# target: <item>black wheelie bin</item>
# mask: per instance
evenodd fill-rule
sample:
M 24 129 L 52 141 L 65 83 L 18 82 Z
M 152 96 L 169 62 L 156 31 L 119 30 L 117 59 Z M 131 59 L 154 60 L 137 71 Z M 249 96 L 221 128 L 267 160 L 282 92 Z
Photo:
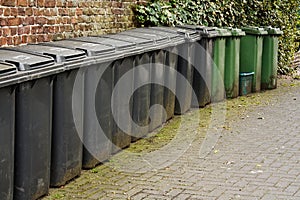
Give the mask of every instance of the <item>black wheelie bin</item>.
M 62 41 L 43 43 L 42 45 L 50 46 L 65 47 L 77 50 L 83 50 L 87 56 L 94 60 L 94 63 L 86 68 L 84 80 L 84 109 L 83 142 L 84 146 L 83 151 L 83 160 L 82 167 L 87 169 L 92 168 L 109 158 L 112 153 L 112 142 L 111 142 L 113 127 L 111 108 L 111 98 L 113 82 L 112 62 L 122 56 L 115 53 L 115 48 L 111 46 L 80 41 L 68 40 L 64 40 Z
M 132 125 L 131 121 L 133 102 L 126 98 L 127 95 L 132 94 L 133 90 L 134 78 L 134 73 L 133 69 L 134 65 L 134 59 L 137 54 L 143 50 L 138 48 L 137 47 L 136 43 L 119 40 L 110 38 L 98 37 L 80 37 L 73 40 L 77 40 L 102 44 L 107 45 L 111 45 L 116 48 L 116 52 L 124 54 L 124 58 L 117 60 L 113 62 L 113 66 L 114 86 L 120 81 L 118 90 L 114 92 L 113 100 L 114 112 L 116 112 L 116 116 L 113 115 L 114 118 L 113 133 L 112 133 L 113 153 L 119 152 L 118 151 L 129 146 L 131 142 L 131 133 Z
M 14 177 L 14 158 L 15 120 L 15 90 L 18 84 L 24 81 L 26 81 L 27 77 L 23 72 L 17 72 L 17 69 L 15 65 L 3 62 L 0 62 L 0 161 L 1 159 L 0 166 L 0 199 L 7 200 L 13 199 Z
M 37 45 L 27 45 L 14 48 L 17 50 L 25 52 L 31 52 L 52 57 L 56 63 L 63 63 L 64 65 L 65 72 L 59 74 L 54 78 L 53 87 L 53 110 L 52 133 L 51 164 L 50 185 L 56 187 L 61 186 L 66 184 L 66 182 L 80 175 L 82 166 L 82 150 L 83 122 L 84 72 L 85 68 L 92 64 L 86 59 L 85 52 L 66 48 Z
M 28 81 L 18 84 L 16 88 L 15 120 L 15 157 L 14 180 L 14 199 L 36 199 L 48 193 L 50 182 L 51 139 L 52 119 L 52 106 L 53 80 L 56 74 L 63 71 L 62 65 L 55 65 L 53 58 L 29 53 L 19 52 L 11 48 L 2 48 L 0 51 L 0 60 L 16 65 L 19 71 L 27 71 Z
M 169 38 L 165 36 L 161 35 L 154 34 L 150 32 L 137 32 L 138 29 L 135 29 L 119 33 L 131 36 L 145 39 L 149 39 L 153 40 L 153 42 L 157 49 L 150 53 L 150 71 L 151 69 L 150 75 L 150 104 L 149 109 L 150 113 L 149 133 L 163 124 L 163 115 L 164 111 L 163 107 L 164 87 L 164 76 L 165 70 L 164 68 L 166 57 L 165 51 L 163 50 L 166 46 L 170 45 Z

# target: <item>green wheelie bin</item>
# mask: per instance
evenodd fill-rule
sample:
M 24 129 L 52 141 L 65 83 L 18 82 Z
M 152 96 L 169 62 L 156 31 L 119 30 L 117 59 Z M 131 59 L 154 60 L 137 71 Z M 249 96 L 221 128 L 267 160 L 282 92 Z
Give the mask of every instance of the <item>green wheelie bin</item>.
M 278 28 L 266 27 L 265 29 L 268 33 L 268 35 L 264 36 L 263 41 L 262 65 L 261 74 L 261 89 L 265 90 L 266 89 L 275 89 L 277 86 L 277 75 L 278 55 L 278 37 L 284 33 L 279 29 Z
M 252 85 L 252 92 L 259 92 L 261 88 L 261 72 L 262 60 L 263 40 L 263 36 L 267 34 L 267 31 L 264 30 L 264 28 L 254 27 L 243 27 L 242 30 L 246 32 L 246 36 L 241 38 L 240 51 L 240 72 L 245 73 L 254 72 L 254 75 Z
M 236 98 L 239 94 L 239 84 L 240 52 L 240 43 L 241 37 L 245 36 L 245 32 L 240 29 L 234 28 L 229 28 L 227 29 L 231 31 L 231 37 L 227 38 L 226 43 L 225 72 L 224 82 L 226 94 L 227 99 L 228 98 Z
M 211 101 L 214 102 L 219 102 L 225 99 L 224 80 L 225 60 L 225 47 L 227 39 L 227 38 L 231 36 L 231 32 L 227 29 L 220 28 L 216 28 L 217 33 L 218 31 L 218 35 L 216 38 L 214 43 L 213 54 L 212 76 L 212 80 L 211 87 L 212 85 L 211 92 Z

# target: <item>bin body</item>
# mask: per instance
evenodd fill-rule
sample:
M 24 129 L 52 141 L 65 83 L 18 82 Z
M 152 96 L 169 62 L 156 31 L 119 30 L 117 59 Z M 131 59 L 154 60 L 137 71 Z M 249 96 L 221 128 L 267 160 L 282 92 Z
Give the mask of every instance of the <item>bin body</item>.
M 213 51 L 213 55 L 212 76 L 212 80 L 211 87 L 212 85 L 211 92 L 211 101 L 214 102 L 218 102 L 224 100 L 225 96 L 224 82 L 225 64 L 225 54 L 226 42 L 230 35 L 232 34 L 227 29 L 223 29 L 219 28 L 215 30 L 218 32 L 218 36 L 215 41 Z
M 165 52 L 163 49 L 163 47 L 168 44 L 169 40 L 166 35 L 160 35 L 156 34 L 150 29 L 146 29 L 140 28 L 142 29 L 135 29 L 123 32 L 121 34 L 127 35 L 139 38 L 146 39 L 151 39 L 155 45 L 156 49 L 150 52 L 150 64 L 146 67 L 150 68 L 150 104 L 148 108 L 150 118 L 148 119 L 149 125 L 149 132 L 152 132 L 156 128 L 162 125 L 163 121 L 163 110 L 164 86 L 163 88 L 164 82 L 164 74 Z M 151 110 L 151 115 L 150 112 L 150 108 Z M 136 102 L 136 100 L 133 101 Z M 146 125 L 148 124 L 143 124 Z
M 133 101 L 127 102 L 122 98 L 128 94 L 123 94 L 123 92 L 133 91 L 134 77 L 134 73 L 133 69 L 134 65 L 134 56 L 130 56 L 115 62 L 113 70 L 114 72 L 114 85 L 116 85 L 121 78 L 126 74 L 125 79 L 126 84 L 120 84 L 120 91 L 116 95 L 114 100 L 113 100 L 116 112 L 122 117 L 115 118 L 114 132 L 113 130 L 112 141 L 114 145 L 113 148 L 113 153 L 114 153 L 124 148 L 129 146 L 131 142 L 131 131 L 132 127 L 131 120 L 132 113 Z M 117 124 L 126 124 L 126 130 L 122 130 Z M 128 110 L 130 115 L 129 117 L 125 117 Z
M 201 38 L 198 42 L 197 48 L 195 54 L 195 67 L 198 71 L 194 73 L 193 82 L 193 88 L 196 95 L 192 102 L 193 107 L 203 107 L 211 102 L 211 88 L 213 69 L 214 46 L 215 40 L 218 35 L 218 33 L 215 28 L 211 27 L 206 27 L 196 26 L 195 28 L 198 32 Z
M 88 64 L 85 58 L 86 57 L 84 52 L 70 49 L 40 45 L 28 45 L 15 48 L 20 51 L 37 53 L 53 57 L 56 63 L 63 63 L 66 71 L 57 75 L 54 79 L 53 86 L 53 110 L 52 133 L 51 163 L 50 184 L 52 186 L 58 187 L 66 184 L 66 182 L 80 175 L 82 163 L 82 140 L 81 142 L 83 131 L 83 102 L 84 70 L 79 70 L 80 67 L 84 68 L 84 65 L 88 65 Z M 78 84 L 75 85 L 76 79 Z
M 28 81 L 18 84 L 16 88 L 15 119 L 15 156 L 14 179 L 14 199 L 36 199 L 48 193 L 50 182 L 50 170 L 51 148 L 52 108 L 53 75 L 64 70 L 61 65 L 54 65 L 54 61 L 51 57 L 16 51 L 12 49 L 7 49 L 3 48 L 0 52 L 0 59 L 17 65 L 19 71 L 25 71 L 28 77 Z
M 230 30 L 232 34 L 232 37 L 228 38 L 226 41 L 226 46 L 225 67 L 225 75 L 224 82 L 226 94 L 227 99 L 228 98 L 236 98 L 239 94 L 239 80 L 240 60 L 240 38 L 246 34 L 240 29 L 232 28 L 228 30 Z
M 71 49 L 81 50 L 85 52 L 87 56 L 95 61 L 86 68 L 84 78 L 84 90 L 83 133 L 83 142 L 84 146 L 83 150 L 82 167 L 87 169 L 95 167 L 98 164 L 108 159 L 112 153 L 112 144 L 111 140 L 112 136 L 113 126 L 111 108 L 111 100 L 113 79 L 112 68 L 112 61 L 118 58 L 118 56 L 115 52 L 115 48 L 111 46 L 82 41 L 68 40 L 60 41 L 48 43 L 44 43 L 43 45 L 72 48 Z
M 275 89 L 277 86 L 277 76 L 278 56 L 278 37 L 283 34 L 281 33 L 283 32 L 278 29 L 270 27 L 265 28 L 265 29 L 268 33 L 268 35 L 264 36 L 263 41 L 263 50 L 262 61 L 261 82 L 261 89 L 265 90 L 266 89 Z
M 242 28 L 242 30 L 246 32 L 246 36 L 241 38 L 240 51 L 240 72 L 245 73 L 254 72 L 254 75 L 252 85 L 252 91 L 255 92 L 259 92 L 261 88 L 261 75 L 262 57 L 263 39 L 263 35 L 267 34 L 268 33 L 261 28 L 255 27 L 248 27 L 246 28 Z
M 239 87 L 239 92 L 240 96 L 243 96 L 251 93 L 252 89 L 252 84 L 254 72 L 250 73 L 240 73 L 240 77 L 239 82 L 240 80 Z
M 4 79 L 14 79 L 17 71 L 15 66 L 7 63 L 2 62 L 0 65 L 0 127 L 0 161 L 1 159 L 0 166 L 0 199 L 7 200 L 13 199 L 14 175 L 14 150 L 15 128 L 15 91 L 16 83 L 18 79 L 7 85 L 3 84 Z
M 16 92 L 16 132 L 15 143 L 16 147 L 15 152 L 15 182 L 14 199 L 36 199 L 48 193 L 48 189 L 50 184 L 50 171 L 51 149 L 51 136 L 52 114 L 52 94 L 53 82 L 51 76 L 24 83 L 18 86 Z
M 138 126 L 132 125 L 131 136 L 131 141 L 135 141 L 142 137 L 146 136 L 149 129 L 147 125 L 149 124 L 149 113 L 150 101 L 151 85 L 145 83 L 149 83 L 151 76 L 150 64 L 151 54 L 151 50 L 150 50 L 153 45 L 153 40 L 146 38 L 134 36 L 135 35 L 125 34 L 120 34 L 106 35 L 106 37 L 123 41 L 130 42 L 136 42 L 137 46 L 142 48 L 145 50 L 133 56 L 134 58 L 134 72 L 133 74 L 134 78 L 133 87 L 136 91 L 133 91 L 132 100 L 132 121 Z

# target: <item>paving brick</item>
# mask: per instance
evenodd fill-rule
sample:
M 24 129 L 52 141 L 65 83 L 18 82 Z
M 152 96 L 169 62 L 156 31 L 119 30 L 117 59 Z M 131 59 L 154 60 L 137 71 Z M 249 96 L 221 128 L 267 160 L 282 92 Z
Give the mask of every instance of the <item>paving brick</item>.
M 143 173 L 137 173 L 133 170 L 123 171 L 113 170 L 113 162 L 109 162 L 97 168 L 99 173 L 93 174 L 89 171 L 85 171 L 80 177 L 63 188 L 50 190 L 50 196 L 44 198 L 50 200 L 53 193 L 60 192 L 65 194 L 66 199 L 163 199 L 219 199 L 244 199 L 248 200 L 255 199 L 300 199 L 300 137 L 299 133 L 300 107 L 300 84 L 294 87 L 285 87 L 280 85 L 279 89 L 265 92 L 259 95 L 267 99 L 269 104 L 262 101 L 260 105 L 248 108 L 241 113 L 249 118 L 241 119 L 239 115 L 230 117 L 225 123 L 230 129 L 224 131 L 215 146 L 218 152 L 209 154 L 204 158 L 199 158 L 199 151 L 203 141 L 203 134 L 199 134 L 191 144 L 189 149 L 174 162 L 167 166 L 155 168 L 157 170 Z M 137 170 L 144 168 L 144 162 L 139 161 L 132 163 L 122 157 L 116 161 L 118 165 Z M 155 162 L 160 161 L 166 154 L 160 154 L 155 157 Z M 238 103 L 231 112 L 239 113 Z M 246 98 L 260 99 L 257 94 Z M 171 158 L 176 150 L 167 153 Z M 257 120 L 258 116 L 264 116 L 264 120 Z M 293 96 L 297 96 L 297 101 L 293 100 Z M 203 131 L 200 126 L 199 132 Z M 233 102 L 238 100 L 229 100 Z

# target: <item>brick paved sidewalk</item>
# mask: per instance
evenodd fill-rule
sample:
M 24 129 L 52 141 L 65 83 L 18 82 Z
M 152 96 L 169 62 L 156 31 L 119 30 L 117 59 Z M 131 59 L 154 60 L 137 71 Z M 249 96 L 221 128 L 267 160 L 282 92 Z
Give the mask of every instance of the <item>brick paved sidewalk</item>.
M 275 90 L 227 101 L 226 108 L 226 122 L 217 126 L 209 127 L 207 123 L 215 120 L 206 118 L 205 113 L 211 113 L 212 107 L 201 109 L 200 114 L 201 121 L 196 128 L 190 124 L 195 124 L 195 110 L 185 115 L 186 120 L 183 125 L 184 129 L 180 132 L 173 130 L 175 143 L 168 142 L 162 147 L 157 146 L 155 139 L 142 140 L 128 149 L 116 155 L 108 162 L 92 170 L 82 172 L 82 176 L 76 179 L 63 188 L 51 189 L 50 195 L 43 199 L 190 199 L 264 199 L 268 200 L 275 199 L 300 199 L 300 82 L 291 82 L 281 79 L 279 88 Z M 200 150 L 205 140 L 209 138 L 207 134 L 211 134 L 216 143 L 211 143 L 212 149 L 204 154 Z M 172 131 L 169 127 L 176 126 L 177 118 L 164 128 L 168 129 L 164 134 Z M 151 141 L 156 149 L 150 153 Z M 147 144 L 147 148 L 139 148 Z

